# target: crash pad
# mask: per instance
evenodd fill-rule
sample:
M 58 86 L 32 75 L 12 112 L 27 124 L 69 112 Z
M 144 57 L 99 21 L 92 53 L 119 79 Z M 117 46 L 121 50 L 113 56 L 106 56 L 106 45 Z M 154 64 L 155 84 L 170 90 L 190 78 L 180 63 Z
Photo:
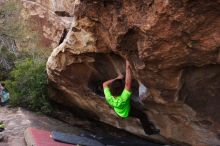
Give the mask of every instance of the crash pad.
M 35 128 L 31 127 L 32 128 L 27 128 L 24 133 L 26 144 L 27 142 L 27 146 L 77 146 L 75 145 L 63 143 L 58 142 L 53 140 L 50 136 L 51 134 L 51 132 Z
M 52 130 L 51 135 L 54 140 L 66 143 L 73 144 L 77 144 L 87 146 L 103 146 L 105 145 L 96 140 L 89 138 L 76 135 L 72 134 L 65 133 L 54 131 L 53 132 Z
M 133 137 L 121 138 L 107 137 L 106 135 L 104 136 L 99 136 L 87 133 L 81 133 L 81 135 L 79 136 L 86 137 L 92 139 L 94 139 L 102 143 L 107 146 L 164 146 L 164 145 L 156 143 L 155 143 L 145 140 Z

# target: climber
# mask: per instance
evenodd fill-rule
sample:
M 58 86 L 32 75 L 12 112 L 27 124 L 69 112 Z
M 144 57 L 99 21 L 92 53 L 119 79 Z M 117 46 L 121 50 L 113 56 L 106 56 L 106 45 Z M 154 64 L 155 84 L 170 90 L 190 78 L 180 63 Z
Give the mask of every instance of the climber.
M 131 74 L 130 65 L 128 61 L 126 59 L 126 69 L 125 84 L 123 78 L 124 78 L 122 74 L 120 74 L 115 78 L 104 82 L 103 85 L 104 92 L 107 103 L 112 106 L 115 112 L 119 117 L 127 119 L 130 113 L 130 116 L 138 118 L 140 121 L 146 134 L 150 135 L 155 134 L 159 134 L 160 130 L 155 128 L 155 127 L 152 122 L 149 121 L 147 115 L 143 113 L 143 112 L 132 106 L 131 108 L 130 98 L 132 93 L 131 90 Z
M 0 83 L 0 99 L 1 97 L 0 104 L 2 106 L 4 106 L 9 103 L 9 93 L 7 89 L 8 88 L 6 88 L 4 83 Z

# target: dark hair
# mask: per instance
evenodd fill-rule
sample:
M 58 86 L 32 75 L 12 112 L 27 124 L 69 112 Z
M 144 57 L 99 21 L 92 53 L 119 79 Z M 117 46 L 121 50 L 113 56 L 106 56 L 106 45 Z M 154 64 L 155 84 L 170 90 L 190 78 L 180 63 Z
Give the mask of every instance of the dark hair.
M 109 87 L 112 95 L 115 96 L 120 96 L 122 92 L 124 89 L 124 80 L 120 79 L 117 79 L 111 83 Z
M 5 87 L 5 83 L 1 83 L 2 86 Z

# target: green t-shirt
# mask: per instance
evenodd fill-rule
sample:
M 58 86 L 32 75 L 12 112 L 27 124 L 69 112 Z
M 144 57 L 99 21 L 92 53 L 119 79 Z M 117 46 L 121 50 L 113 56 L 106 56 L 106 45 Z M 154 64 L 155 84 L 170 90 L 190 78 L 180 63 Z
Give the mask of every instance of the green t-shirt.
M 117 97 L 112 96 L 112 95 L 109 88 L 107 87 L 103 89 L 105 90 L 104 91 L 105 97 L 108 103 L 109 104 L 113 107 L 115 112 L 121 117 L 125 118 L 128 117 L 130 110 L 130 98 L 132 93 L 129 91 L 125 89 L 123 91 L 121 95 Z

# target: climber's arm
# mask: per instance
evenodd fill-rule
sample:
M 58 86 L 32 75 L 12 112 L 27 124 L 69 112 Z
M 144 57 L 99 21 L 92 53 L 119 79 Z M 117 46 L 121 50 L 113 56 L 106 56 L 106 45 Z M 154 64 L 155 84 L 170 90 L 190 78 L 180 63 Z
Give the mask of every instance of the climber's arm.
M 131 91 L 131 76 L 130 63 L 129 64 L 128 60 L 126 60 L 126 71 L 125 84 L 125 89 L 129 91 Z
M 113 82 L 118 79 L 122 79 L 123 77 L 122 73 L 121 75 L 120 73 L 116 78 L 108 80 L 103 83 L 103 89 L 107 87 Z
M 114 80 L 117 80 L 115 79 L 117 78 L 108 80 L 103 83 L 103 88 L 105 88 L 109 86 Z

